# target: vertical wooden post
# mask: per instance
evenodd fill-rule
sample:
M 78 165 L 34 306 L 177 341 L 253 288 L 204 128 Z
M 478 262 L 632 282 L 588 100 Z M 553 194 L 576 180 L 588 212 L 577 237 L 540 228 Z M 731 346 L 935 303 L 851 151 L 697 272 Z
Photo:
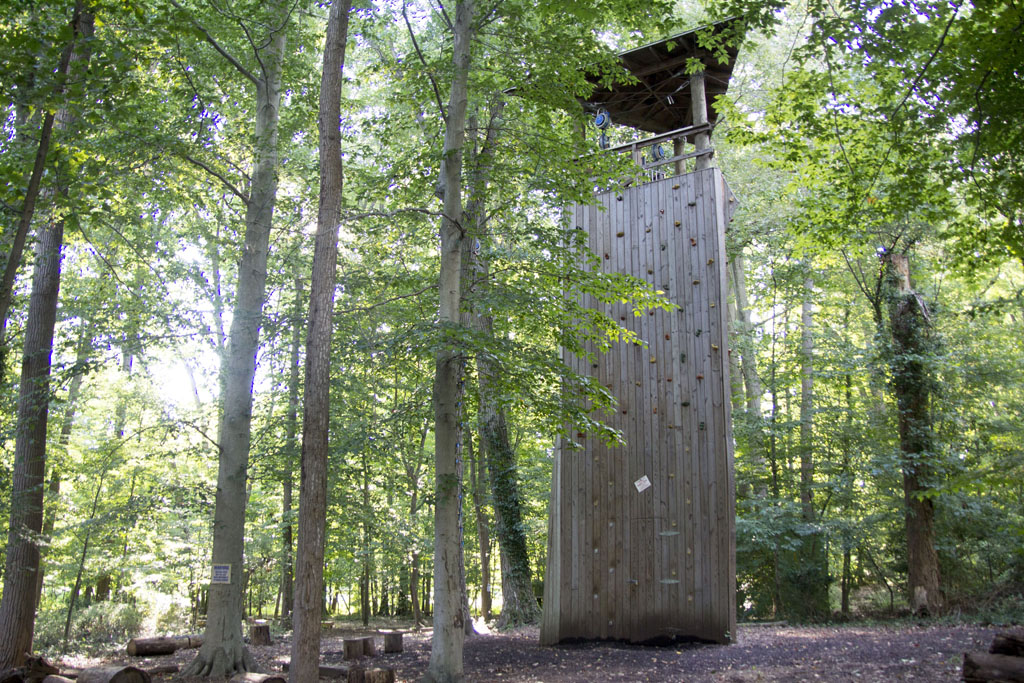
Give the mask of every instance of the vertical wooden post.
M 703 71 L 691 75 L 690 83 L 692 126 L 701 126 L 708 124 L 707 102 L 705 88 L 705 76 Z M 696 152 L 700 152 L 710 149 L 710 135 L 706 132 L 696 134 L 695 139 Z M 695 170 L 700 170 L 710 167 L 710 153 L 696 157 Z
M 678 156 L 684 153 L 685 149 L 685 138 L 681 137 L 673 139 L 673 156 Z M 674 165 L 676 175 L 683 175 L 686 171 L 686 164 L 685 160 L 677 160 Z

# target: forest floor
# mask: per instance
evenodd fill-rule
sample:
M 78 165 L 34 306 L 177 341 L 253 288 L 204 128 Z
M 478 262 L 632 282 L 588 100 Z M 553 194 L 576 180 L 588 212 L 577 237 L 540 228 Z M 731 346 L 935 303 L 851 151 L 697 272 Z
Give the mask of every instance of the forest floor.
M 998 628 L 973 625 L 946 625 L 901 622 L 887 625 L 796 626 L 776 625 L 740 625 L 735 645 L 679 645 L 668 647 L 639 646 L 616 642 L 591 642 L 545 647 L 539 646 L 537 628 L 524 628 L 509 632 L 490 632 L 467 638 L 464 659 L 467 682 L 524 682 L 677 681 L 696 682 L 811 681 L 959 681 L 964 651 L 985 651 Z M 406 633 L 404 652 L 362 659 L 359 664 L 368 668 L 395 668 L 399 681 L 417 681 L 426 670 L 430 653 L 430 636 L 428 631 Z M 164 657 L 144 658 L 120 657 L 102 660 L 66 662 L 68 666 L 80 667 L 129 663 L 142 669 L 169 663 L 185 664 L 195 656 L 195 650 Z M 264 670 L 280 672 L 289 655 L 289 638 L 279 636 L 271 646 L 249 648 Z M 343 638 L 372 632 L 346 628 L 323 635 L 321 665 L 345 666 L 342 656 Z M 156 676 L 152 680 L 185 683 L 209 683 L 203 679 L 184 679 Z

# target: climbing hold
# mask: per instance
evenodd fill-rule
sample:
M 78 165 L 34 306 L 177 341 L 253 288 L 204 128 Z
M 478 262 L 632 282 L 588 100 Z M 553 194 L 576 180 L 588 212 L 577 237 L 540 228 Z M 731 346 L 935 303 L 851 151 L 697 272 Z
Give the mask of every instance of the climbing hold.
M 694 281 L 693 279 L 693 285 L 698 285 L 700 284 L 700 280 L 699 279 L 695 279 Z
M 652 410 L 653 415 L 654 414 L 657 414 L 657 407 L 654 407 Z
M 688 401 L 684 401 L 680 404 L 684 407 L 688 407 L 690 404 L 690 402 Z
M 670 334 L 665 334 L 665 339 L 668 340 L 670 339 Z
M 625 315 L 621 315 L 620 318 L 621 321 L 625 321 L 626 320 L 626 316 Z
M 667 244 L 666 243 L 662 243 L 659 248 L 663 251 L 667 248 Z
M 624 231 L 621 231 L 617 232 L 617 237 L 623 237 L 624 235 Z
M 681 363 L 685 363 L 686 361 L 686 355 L 685 353 L 681 353 L 680 356 L 680 361 Z
M 696 205 L 696 201 L 695 200 L 691 200 L 688 202 L 688 206 L 694 206 Z
M 673 187 L 673 189 L 679 189 L 680 187 L 680 185 L 678 184 L 674 184 Z
M 699 428 L 701 431 L 705 430 L 705 422 L 700 422 L 699 424 Z
M 697 242 L 695 238 L 692 237 L 690 238 L 691 246 L 697 246 Z
M 582 432 L 577 432 L 577 438 L 581 438 L 581 439 L 586 437 L 586 434 Z
M 622 409 L 622 414 L 627 414 L 627 410 L 626 409 Z
M 719 350 L 719 346 L 714 344 L 711 345 L 712 350 L 716 350 L 715 351 Z
M 642 384 L 640 381 L 636 381 L 635 384 L 635 385 L 639 387 L 643 385 Z
M 659 213 L 663 215 L 665 213 L 664 209 L 659 209 Z
M 652 356 L 650 359 L 650 363 L 652 363 L 652 364 L 657 362 L 656 359 L 656 357 Z
M 605 252 L 604 257 L 606 260 L 610 259 L 610 256 L 607 252 L 606 254 Z
M 616 197 L 616 201 L 623 201 L 623 195 L 622 197 L 621 195 Z
M 710 304 L 710 308 L 714 308 L 716 307 L 716 303 L 715 302 L 711 302 Z
M 654 273 L 653 269 L 648 268 L 647 271 L 648 274 L 652 274 Z
M 711 265 L 714 263 L 714 259 L 713 258 L 711 258 L 707 260 L 707 265 Z
M 669 378 L 666 378 L 666 382 L 672 382 L 672 378 L 671 377 L 667 377 Z
M 704 379 L 704 375 L 702 374 L 697 374 L 696 377 L 697 380 L 702 380 Z
M 702 331 L 702 329 L 698 328 L 695 332 L 695 336 L 699 337 L 701 335 Z
M 675 221 L 674 223 L 675 227 L 679 227 L 681 226 L 681 222 L 679 221 Z

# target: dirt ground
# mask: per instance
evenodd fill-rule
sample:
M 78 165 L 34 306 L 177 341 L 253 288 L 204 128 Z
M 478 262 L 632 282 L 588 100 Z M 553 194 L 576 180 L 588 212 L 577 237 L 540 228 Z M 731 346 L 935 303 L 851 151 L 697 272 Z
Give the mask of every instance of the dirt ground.
M 673 681 L 698 682 L 807 681 L 867 682 L 882 681 L 959 681 L 963 651 L 986 650 L 998 627 L 921 625 L 793 627 L 783 625 L 739 626 L 736 643 L 730 646 L 696 645 L 649 647 L 612 642 L 592 642 L 546 647 L 539 646 L 537 628 L 527 628 L 507 633 L 487 633 L 467 638 L 464 661 L 467 682 L 526 682 Z M 361 659 L 363 667 L 394 667 L 399 681 L 417 681 L 426 669 L 430 652 L 430 632 L 406 633 L 404 652 Z M 279 671 L 289 656 L 289 640 L 280 636 L 272 646 L 250 648 L 266 671 Z M 366 633 L 353 630 L 335 631 L 321 640 L 322 664 L 343 666 L 342 638 Z M 108 659 L 104 664 L 127 663 L 143 668 L 174 662 L 185 665 L 196 652 L 181 651 L 170 657 Z M 154 677 L 154 681 L 179 680 L 169 677 Z M 378 637 L 378 649 L 382 649 L 382 638 Z

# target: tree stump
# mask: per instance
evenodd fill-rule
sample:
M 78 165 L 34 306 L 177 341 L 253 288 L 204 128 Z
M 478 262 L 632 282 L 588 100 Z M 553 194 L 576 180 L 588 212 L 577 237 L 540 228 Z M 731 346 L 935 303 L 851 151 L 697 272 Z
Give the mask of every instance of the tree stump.
M 343 660 L 354 660 L 359 658 L 364 655 L 364 643 L 362 638 L 343 639 Z
M 403 632 L 386 632 L 384 635 L 384 653 L 398 653 L 403 652 Z
M 385 669 L 370 669 L 365 672 L 365 676 L 364 683 L 395 683 L 396 679 L 395 671 L 392 667 Z
M 249 673 L 241 673 L 237 674 L 229 680 L 229 683 L 287 683 L 287 679 L 279 674 Z
M 152 677 L 146 672 L 133 666 L 115 666 L 111 667 L 102 667 L 86 669 L 80 672 L 77 679 L 78 683 L 150 683 Z
M 363 655 L 373 657 L 377 656 L 376 644 L 374 636 L 367 636 L 362 638 L 363 644 Z
M 353 666 L 348 669 L 347 683 L 365 683 L 365 670 L 361 667 Z
M 250 644 L 256 646 L 268 646 L 272 644 L 269 625 L 267 624 L 253 624 L 250 629 Z

